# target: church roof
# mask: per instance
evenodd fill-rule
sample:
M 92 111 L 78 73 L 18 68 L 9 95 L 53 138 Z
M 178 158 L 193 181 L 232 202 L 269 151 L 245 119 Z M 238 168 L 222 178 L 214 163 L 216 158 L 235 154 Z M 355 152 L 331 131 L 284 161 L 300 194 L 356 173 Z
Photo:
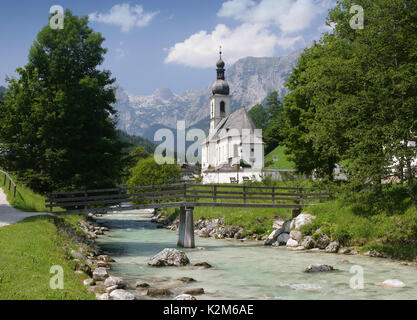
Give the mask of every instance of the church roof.
M 225 118 L 221 120 L 215 129 L 209 134 L 208 139 L 210 141 L 221 139 L 225 137 L 230 136 L 241 135 L 243 129 L 248 129 L 252 132 L 257 128 L 248 113 L 246 109 L 242 107 Z M 262 143 L 262 137 L 256 137 L 254 143 Z M 245 137 L 242 137 L 244 141 Z

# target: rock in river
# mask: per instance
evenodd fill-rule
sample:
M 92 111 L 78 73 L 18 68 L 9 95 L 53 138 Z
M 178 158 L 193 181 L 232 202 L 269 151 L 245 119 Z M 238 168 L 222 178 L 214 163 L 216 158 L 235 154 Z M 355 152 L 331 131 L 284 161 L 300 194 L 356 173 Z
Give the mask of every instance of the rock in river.
M 184 266 L 190 263 L 190 262 L 188 258 L 183 251 L 180 251 L 176 249 L 167 248 L 162 251 L 153 257 L 151 259 L 148 263 L 148 265 L 153 266 L 161 267 L 162 266 Z
M 109 295 L 112 300 L 135 300 L 135 296 L 127 291 L 122 289 L 119 289 L 112 291 Z
M 333 267 L 328 265 L 322 264 L 310 264 L 305 270 L 305 272 L 309 273 L 316 272 L 324 272 L 333 271 L 334 269 Z
M 384 287 L 399 288 L 404 288 L 406 285 L 401 281 L 397 279 L 390 279 L 376 285 Z
M 147 295 L 150 296 L 165 296 L 170 295 L 172 294 L 170 290 L 162 288 L 163 289 L 153 288 L 149 288 L 147 292 Z
M 181 294 L 177 296 L 173 299 L 176 300 L 195 300 L 197 299 L 193 296 L 188 294 Z
M 120 288 L 125 286 L 123 279 L 117 277 L 111 276 L 104 281 L 104 285 L 107 287 L 109 287 L 116 286 Z
M 212 267 L 209 263 L 205 262 L 202 262 L 194 264 L 194 266 L 202 267 L 207 269 L 208 268 L 212 268 Z
M 109 276 L 107 272 L 106 268 L 102 267 L 99 267 L 95 269 L 93 273 L 93 279 L 96 281 L 103 281 Z
M 192 289 L 188 289 L 183 292 L 185 294 L 195 295 L 200 294 L 204 294 L 204 289 L 202 288 L 190 288 Z
M 331 253 L 336 253 L 338 250 L 339 246 L 339 242 L 335 241 L 330 243 L 329 244 L 325 249 L 326 252 Z

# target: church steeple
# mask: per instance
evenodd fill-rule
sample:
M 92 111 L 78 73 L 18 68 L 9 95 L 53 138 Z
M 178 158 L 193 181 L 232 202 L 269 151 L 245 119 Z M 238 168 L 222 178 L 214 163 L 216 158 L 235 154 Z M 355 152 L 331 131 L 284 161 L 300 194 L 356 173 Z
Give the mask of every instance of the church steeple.
M 231 112 L 231 96 L 229 95 L 230 89 L 228 84 L 225 78 L 225 64 L 222 58 L 222 47 L 220 47 L 220 57 L 216 65 L 217 67 L 217 79 L 212 88 L 212 95 L 210 103 L 210 130 L 214 130 L 222 119 L 228 117 Z
M 225 79 L 225 68 L 224 70 L 225 65 L 224 61 L 222 59 L 222 48 L 220 45 L 220 52 L 219 50 L 220 57 L 217 63 L 216 62 L 217 70 L 217 80 L 214 84 L 212 88 L 212 91 L 213 95 L 219 94 L 224 95 L 229 95 L 230 90 L 227 82 Z
M 222 57 L 222 48 L 220 45 L 220 49 L 219 53 L 220 57 L 216 65 L 217 67 L 217 79 L 220 80 L 225 80 L 225 68 L 224 70 L 225 65 L 224 60 L 223 62 L 221 55 Z

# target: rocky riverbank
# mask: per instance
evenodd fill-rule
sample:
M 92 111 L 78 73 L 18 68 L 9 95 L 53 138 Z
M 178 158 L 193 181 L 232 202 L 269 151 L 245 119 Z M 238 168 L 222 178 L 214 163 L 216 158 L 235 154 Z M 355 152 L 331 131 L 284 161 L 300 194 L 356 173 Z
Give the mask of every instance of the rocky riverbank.
M 356 255 L 361 254 L 358 247 L 343 245 L 337 241 L 333 240 L 327 235 L 318 230 L 314 231 L 314 236 L 304 235 L 300 230 L 305 225 L 310 223 L 316 217 L 306 213 L 302 213 L 292 219 L 288 220 L 284 220 L 279 218 L 275 219 L 272 226 L 273 230 L 269 235 L 260 235 L 239 226 L 231 226 L 225 224 L 225 218 L 221 217 L 217 219 L 209 219 L 201 218 L 194 222 L 195 235 L 205 238 L 210 237 L 216 239 L 237 240 L 244 241 L 251 240 L 262 241 L 265 246 L 280 247 L 285 247 L 292 250 L 298 250 L 316 252 L 335 253 L 347 255 Z M 158 228 L 165 228 L 173 231 L 177 231 L 179 226 L 179 221 L 177 217 L 175 220 L 169 220 L 163 212 L 155 214 L 151 221 L 158 224 Z M 374 251 L 367 251 L 362 255 L 379 258 L 392 258 L 391 256 L 387 256 Z

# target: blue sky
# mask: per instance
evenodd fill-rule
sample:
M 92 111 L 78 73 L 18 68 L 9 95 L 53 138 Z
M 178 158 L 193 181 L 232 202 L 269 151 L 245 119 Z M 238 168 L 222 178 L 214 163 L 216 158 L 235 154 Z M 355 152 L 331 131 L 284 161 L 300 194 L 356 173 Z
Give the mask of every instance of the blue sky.
M 223 45 L 223 56 L 227 66 L 239 59 L 248 56 L 279 56 L 307 46 L 323 32 L 328 31 L 325 25 L 327 10 L 335 5 L 335 0 L 142 0 L 138 1 L 108 0 L 95 1 L 82 0 L 35 0 L 0 0 L 0 85 L 5 85 L 5 76 L 15 76 L 15 69 L 26 65 L 29 49 L 42 27 L 48 24 L 50 6 L 57 5 L 70 9 L 75 15 L 90 15 L 90 26 L 106 38 L 104 45 L 108 50 L 103 67 L 110 70 L 121 86 L 133 94 L 149 94 L 159 87 L 168 87 L 176 93 L 181 93 L 187 90 L 202 89 L 210 82 L 215 80 L 215 65 L 218 54 L 218 46 Z

